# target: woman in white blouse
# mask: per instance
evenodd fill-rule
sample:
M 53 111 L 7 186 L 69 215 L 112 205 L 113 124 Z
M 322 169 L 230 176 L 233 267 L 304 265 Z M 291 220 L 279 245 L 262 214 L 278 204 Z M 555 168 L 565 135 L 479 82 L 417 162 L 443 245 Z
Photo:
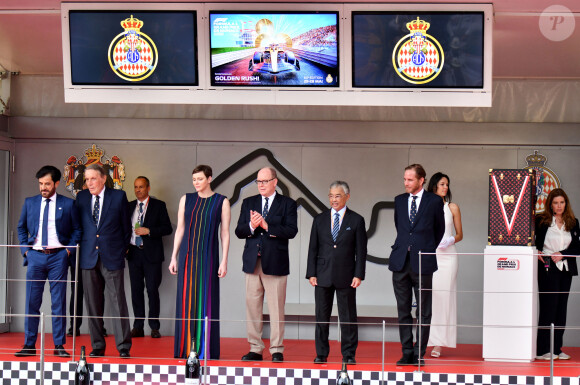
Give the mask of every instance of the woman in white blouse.
M 550 192 L 546 201 L 544 213 L 536 217 L 535 238 L 536 247 L 538 251 L 538 265 L 539 316 L 537 340 L 537 359 L 547 360 L 554 359 L 567 360 L 571 357 L 562 351 L 564 329 L 566 324 L 567 303 L 573 275 L 578 275 L 577 265 L 575 256 L 580 254 L 580 230 L 578 221 L 574 215 L 567 194 L 561 189 L 557 188 Z M 554 351 L 552 357 L 550 351 L 550 326 L 553 322 L 555 327 L 554 344 Z

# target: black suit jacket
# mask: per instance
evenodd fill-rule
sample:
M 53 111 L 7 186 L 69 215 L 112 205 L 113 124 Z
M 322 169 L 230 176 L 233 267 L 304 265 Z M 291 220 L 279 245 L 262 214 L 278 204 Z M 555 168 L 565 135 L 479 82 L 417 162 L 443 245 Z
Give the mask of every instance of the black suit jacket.
M 444 203 L 442 198 L 431 192 L 424 191 L 419 206 L 414 225 L 410 224 L 408 209 L 408 193 L 402 194 L 395 198 L 395 226 L 398 233 L 390 255 L 389 270 L 397 272 L 403 269 L 407 253 L 409 250 L 412 271 L 419 274 L 419 251 L 426 253 L 434 253 L 444 234 L 445 228 L 444 213 L 443 209 Z M 436 255 L 423 255 L 421 263 L 421 274 L 431 274 L 437 270 L 437 264 Z
M 561 250 L 560 253 L 564 255 L 580 255 L 580 229 L 578 219 L 576 221 L 574 228 L 570 231 L 572 238 L 570 245 L 565 250 Z M 541 225 L 541 217 L 537 215 L 535 222 L 535 245 L 538 250 L 543 251 L 544 243 L 547 231 L 550 226 L 545 224 Z M 578 275 L 577 262 L 575 257 L 564 257 L 564 259 L 568 261 L 568 268 L 571 275 Z M 552 267 L 556 267 L 551 263 Z M 538 270 L 543 272 L 543 269 Z
M 331 227 L 331 209 L 327 210 L 315 217 L 312 227 L 309 246 L 306 278 L 316 277 L 318 286 L 327 287 L 346 288 L 350 286 L 354 277 L 360 278 L 362 281 L 365 277 L 365 268 L 367 252 L 367 236 L 364 218 L 355 212 L 347 208 L 335 242 L 332 238 Z
M 131 225 L 128 201 L 124 191 L 112 189 L 105 187 L 104 200 L 101 205 L 100 221 L 98 227 L 94 224 L 92 216 L 92 196 L 89 190 L 82 190 L 77 195 L 76 203 L 83 231 L 80 246 L 80 268 L 85 269 L 91 269 L 95 267 L 99 255 L 104 266 L 110 270 L 122 270 L 125 266 L 125 259 L 131 236 Z
M 143 227 L 150 229 L 150 235 L 142 236 L 143 244 L 143 254 L 147 262 L 152 263 L 160 263 L 164 261 L 164 249 L 162 239 L 163 236 L 170 235 L 173 231 L 169 216 L 167 211 L 165 202 L 149 196 L 149 201 L 143 223 Z M 132 217 L 137 205 L 137 200 L 129 202 L 129 212 Z M 133 256 L 129 253 L 129 259 Z
M 243 271 L 250 274 L 254 272 L 258 256 L 258 246 L 262 237 L 263 239 L 261 262 L 262 271 L 266 274 L 282 276 L 289 274 L 289 259 L 288 240 L 294 238 L 298 231 L 297 222 L 297 203 L 292 199 L 277 193 L 269 208 L 266 220 L 268 224 L 268 233 L 260 227 L 252 233 L 249 225 L 250 221 L 250 210 L 262 213 L 262 196 L 258 195 L 244 199 L 235 233 L 238 238 L 246 240 L 243 253 Z

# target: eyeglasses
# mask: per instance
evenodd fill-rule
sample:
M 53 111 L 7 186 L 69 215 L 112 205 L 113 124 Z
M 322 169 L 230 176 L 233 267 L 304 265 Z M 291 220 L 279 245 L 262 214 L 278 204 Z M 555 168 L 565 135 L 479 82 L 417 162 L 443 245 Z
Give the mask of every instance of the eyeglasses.
M 329 194 L 328 197 L 331 199 L 340 199 L 346 195 L 344 195 L 339 194 L 335 195 Z
M 265 185 L 277 178 L 271 178 L 273 179 L 265 180 L 255 180 L 255 183 L 258 185 Z

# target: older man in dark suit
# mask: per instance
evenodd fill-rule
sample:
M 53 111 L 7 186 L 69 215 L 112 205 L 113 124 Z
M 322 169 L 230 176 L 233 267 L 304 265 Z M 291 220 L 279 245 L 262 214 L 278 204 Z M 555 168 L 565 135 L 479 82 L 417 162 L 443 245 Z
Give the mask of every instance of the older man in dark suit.
M 405 168 L 404 177 L 404 182 L 406 193 L 399 195 L 395 198 L 395 226 L 398 233 L 390 255 L 389 269 L 393 272 L 392 277 L 394 292 L 397 303 L 400 341 L 401 340 L 403 357 L 398 361 L 396 365 L 413 365 L 424 364 L 423 359 L 429 337 L 429 327 L 431 320 L 432 290 L 432 275 L 437 269 L 435 251 L 444 234 L 444 223 L 443 200 L 435 194 L 423 190 L 426 174 L 424 168 L 419 164 L 414 164 Z M 417 299 L 418 307 L 421 311 L 421 328 L 417 327 L 417 341 L 413 345 L 413 319 L 411 313 L 413 292 Z M 419 255 L 419 252 L 428 254 Z
M 273 362 L 283 362 L 284 312 L 286 296 L 287 275 L 289 274 L 289 260 L 288 241 L 297 235 L 297 205 L 294 200 L 276 192 L 277 178 L 276 171 L 271 168 L 263 168 L 258 173 L 256 182 L 260 194 L 244 199 L 235 233 L 239 239 L 246 239 L 243 255 L 243 270 L 246 274 L 246 307 L 248 342 L 250 343 L 250 352 L 241 358 L 245 361 L 262 360 L 262 352 L 265 346 L 262 340 L 263 320 L 262 322 L 264 293 L 267 298 L 270 316 L 270 350 Z
M 83 231 L 80 253 L 80 266 L 82 270 L 84 290 L 88 312 L 92 349 L 90 356 L 104 356 L 106 346 L 102 318 L 104 311 L 104 300 L 105 294 L 113 319 L 113 330 L 117 349 L 122 358 L 130 358 L 130 349 L 132 344 L 129 317 L 124 286 L 124 276 L 125 260 L 131 236 L 131 227 L 128 201 L 124 191 L 105 188 L 106 176 L 103 167 L 97 164 L 92 164 L 86 167 L 85 178 L 88 189 L 79 192 L 76 200 Z
M 33 197 L 26 198 L 18 224 L 18 235 L 20 244 L 27 247 L 20 247 L 24 258 L 23 265 L 27 266 L 26 299 L 26 314 L 30 316 L 25 318 L 25 344 L 22 350 L 16 353 L 17 357 L 31 356 L 36 354 L 35 345 L 37 338 L 40 310 L 46 280 L 49 280 L 51 299 L 53 338 L 55 346 L 54 352 L 55 356 L 70 357 L 69 353 L 64 349 L 66 324 L 66 285 L 67 273 L 70 259 L 75 257 L 77 244 L 81 236 L 81 229 L 77 213 L 72 199 L 56 194 L 56 189 L 60 183 L 61 173 L 55 166 L 44 166 L 35 174 L 39 184 L 40 194 Z
M 132 214 L 131 222 L 134 229 L 129 250 L 128 261 L 131 285 L 131 293 L 133 309 L 135 319 L 131 333 L 132 337 L 144 337 L 145 306 L 144 291 L 147 291 L 149 310 L 148 321 L 151 331 L 151 338 L 161 338 L 159 317 L 160 309 L 159 287 L 162 280 L 162 263 L 164 259 L 164 253 L 162 237 L 171 234 L 173 230 L 167 210 L 164 202 L 149 196 L 150 188 L 150 180 L 144 176 L 138 176 L 134 183 L 134 191 L 137 199 L 129 203 L 129 209 Z
M 331 209 L 325 211 L 314 218 L 312 227 L 309 247 L 306 277 L 315 289 L 315 313 L 316 317 L 315 342 L 317 355 L 314 363 L 326 363 L 329 352 L 329 324 L 333 303 L 334 293 L 336 293 L 339 317 L 341 328 L 341 347 L 343 362 L 350 364 L 356 364 L 355 355 L 358 344 L 358 333 L 356 299 L 356 289 L 364 279 L 367 250 L 367 236 L 364 218 L 345 206 L 350 196 L 350 189 L 347 183 L 343 181 L 335 181 L 330 186 L 329 197 Z

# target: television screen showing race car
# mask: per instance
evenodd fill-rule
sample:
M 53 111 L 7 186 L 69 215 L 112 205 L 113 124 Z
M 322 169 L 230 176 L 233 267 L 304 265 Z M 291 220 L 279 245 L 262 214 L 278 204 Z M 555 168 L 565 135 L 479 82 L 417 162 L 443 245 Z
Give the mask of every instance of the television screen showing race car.
M 339 87 L 338 42 L 338 11 L 322 12 L 301 11 L 297 12 L 259 12 L 211 11 L 209 15 L 210 23 L 211 69 L 211 86 L 278 87 Z
M 357 11 L 352 13 L 352 87 L 368 88 L 469 88 L 480 89 L 484 87 L 484 12 L 433 12 Z
M 197 39 L 197 12 L 192 10 L 177 10 L 169 11 L 139 9 L 119 10 L 70 10 L 69 16 L 71 85 L 170 86 L 198 86 Z

